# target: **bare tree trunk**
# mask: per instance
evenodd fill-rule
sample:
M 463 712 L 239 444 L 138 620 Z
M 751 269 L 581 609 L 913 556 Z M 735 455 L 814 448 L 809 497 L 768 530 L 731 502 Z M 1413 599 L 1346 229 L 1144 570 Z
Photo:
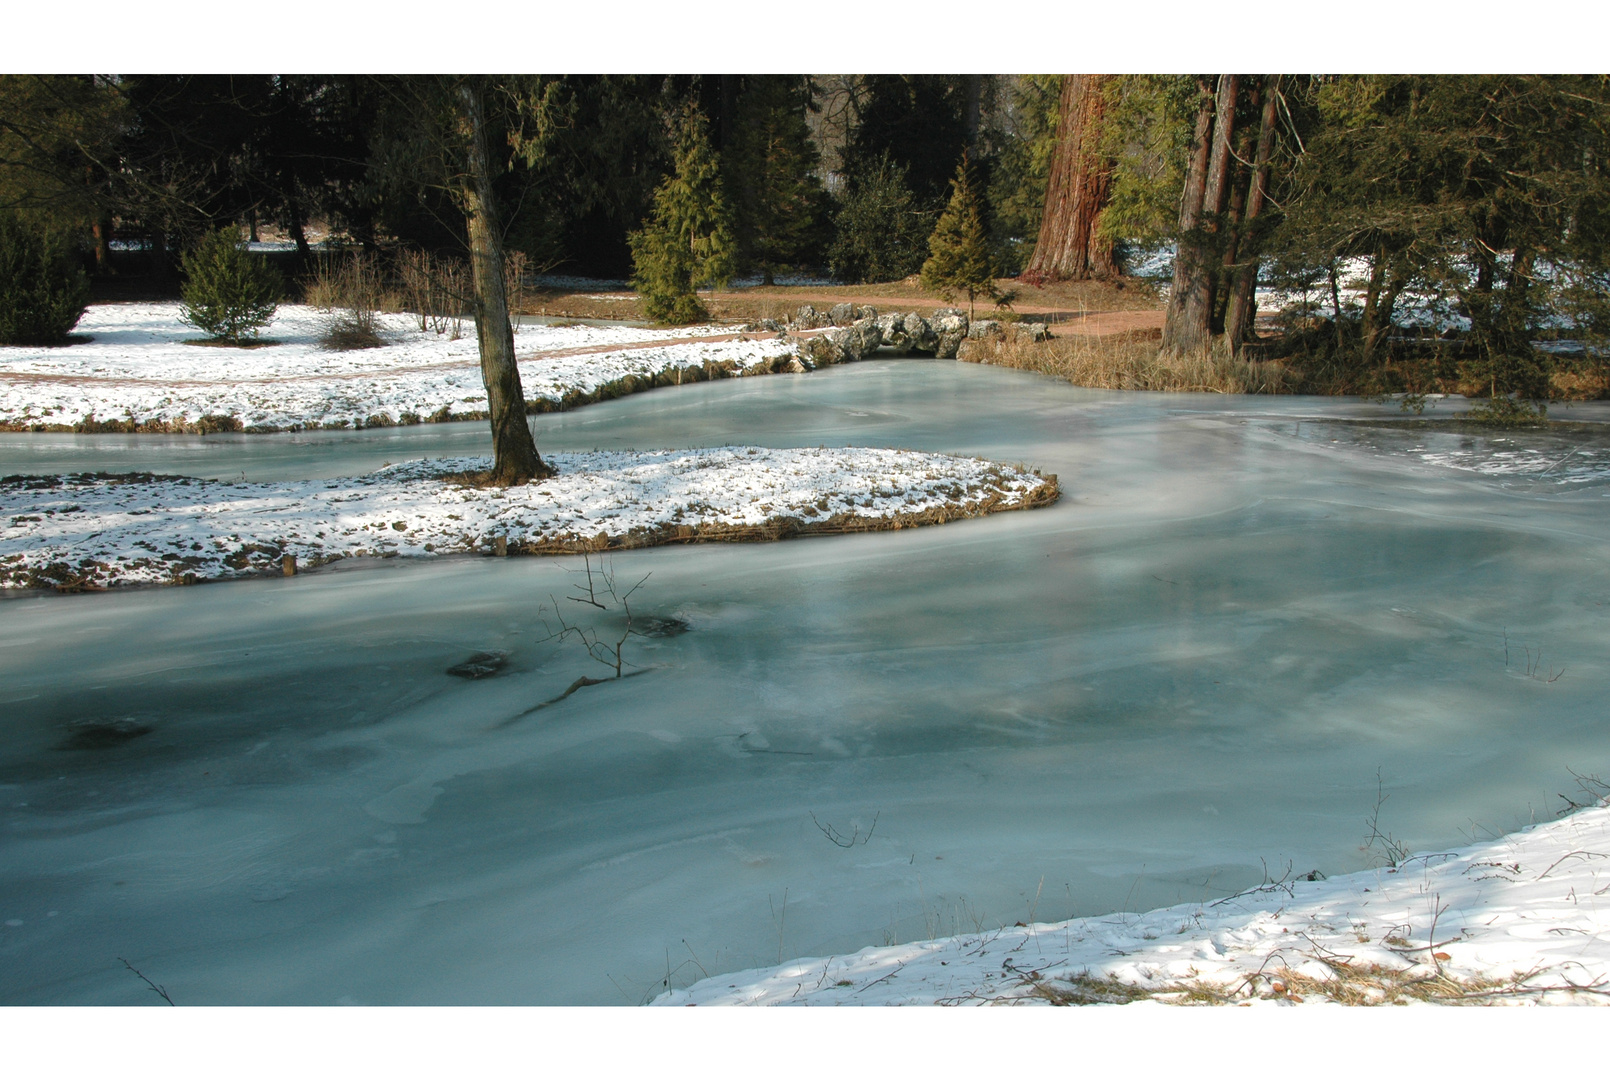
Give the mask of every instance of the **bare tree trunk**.
M 1268 75 L 1266 79 L 1254 167 L 1241 228 L 1242 241 L 1238 256 L 1242 261 L 1235 272 L 1227 315 L 1225 332 L 1233 352 L 1239 354 L 1244 343 L 1251 337 L 1255 327 L 1256 309 L 1256 284 L 1259 271 L 1259 258 L 1255 250 L 1248 250 L 1250 244 L 1256 243 L 1255 224 L 1261 214 L 1266 198 L 1275 133 L 1277 98 L 1281 75 Z
M 93 226 L 94 248 L 96 270 L 98 274 L 109 275 L 115 272 L 111 264 L 110 249 L 110 242 L 113 225 L 110 216 L 104 215 L 98 217 Z
M 1112 241 L 1099 236 L 1099 217 L 1110 197 L 1112 165 L 1100 152 L 1101 125 L 1105 109 L 1104 88 L 1108 75 L 1065 75 L 1061 96 L 1057 137 L 1040 231 L 1033 255 L 1023 275 L 1030 280 L 1083 280 L 1113 276 L 1116 271 Z
M 1227 180 L 1239 78 L 1231 73 L 1219 77 L 1210 161 L 1207 168 L 1201 215 L 1196 228 L 1187 233 L 1182 230 L 1177 267 L 1188 246 L 1195 249 L 1190 260 L 1192 271 L 1178 310 L 1177 348 L 1188 351 L 1211 345 L 1211 323 L 1217 274 L 1214 259 L 1220 231 L 1219 221 L 1228 187 Z
M 508 315 L 500 225 L 497 217 L 481 100 L 476 87 L 466 84 L 458 88 L 458 107 L 468 152 L 469 175 L 461 189 L 471 253 L 473 308 L 484 384 L 487 392 L 495 458 L 489 482 L 501 486 L 519 485 L 536 478 L 554 475 L 554 471 L 540 460 L 526 417 L 525 402 L 514 351 L 513 333 Z
M 1182 316 L 1186 296 L 1194 289 L 1197 279 L 1209 270 L 1201 256 L 1197 235 L 1204 203 L 1210 154 L 1210 142 L 1214 113 L 1214 97 L 1205 80 L 1199 80 L 1199 109 L 1191 146 L 1191 160 L 1182 195 L 1178 230 L 1179 236 L 1161 346 L 1167 350 L 1189 351 L 1209 345 L 1204 326 L 1199 329 L 1188 326 Z

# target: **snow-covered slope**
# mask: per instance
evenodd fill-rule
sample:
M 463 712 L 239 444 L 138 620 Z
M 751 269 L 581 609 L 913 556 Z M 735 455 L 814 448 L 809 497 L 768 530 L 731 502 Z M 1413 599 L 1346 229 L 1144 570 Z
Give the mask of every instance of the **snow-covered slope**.
M 773 1004 L 825 1005 L 1118 1003 L 1150 999 L 1185 1003 L 1446 1002 L 1610 1003 L 1610 807 L 1600 806 L 1461 850 L 1413 855 L 1388 868 L 1311 881 L 1285 871 L 1263 886 L 1223 900 L 1028 926 L 862 951 L 850 956 L 798 960 L 777 967 L 709 978 L 655 999 L 658 1005 Z

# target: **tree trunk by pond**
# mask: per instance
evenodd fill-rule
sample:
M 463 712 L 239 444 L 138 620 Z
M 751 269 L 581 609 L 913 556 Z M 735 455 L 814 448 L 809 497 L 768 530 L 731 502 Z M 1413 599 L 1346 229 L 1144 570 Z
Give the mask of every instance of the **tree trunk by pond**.
M 526 417 L 525 401 L 515 356 L 513 334 L 508 312 L 500 222 L 496 210 L 482 104 L 478 89 L 467 83 L 458 88 L 458 103 L 469 168 L 460 192 L 465 214 L 471 257 L 474 316 L 493 439 L 495 462 L 488 481 L 499 486 L 517 485 L 555 474 L 539 457 Z

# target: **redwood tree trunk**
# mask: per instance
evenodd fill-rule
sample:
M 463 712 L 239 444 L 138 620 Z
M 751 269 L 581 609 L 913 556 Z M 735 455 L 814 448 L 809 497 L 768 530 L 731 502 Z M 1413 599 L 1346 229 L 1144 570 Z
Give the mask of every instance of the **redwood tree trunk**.
M 1191 146 L 1191 160 L 1182 194 L 1178 228 L 1179 236 L 1161 346 L 1169 350 L 1194 350 L 1209 345 L 1205 324 L 1199 329 L 1189 326 L 1182 316 L 1185 299 L 1195 288 L 1198 279 L 1212 271 L 1202 256 L 1197 236 L 1202 215 L 1210 156 L 1210 145 L 1215 103 L 1213 94 L 1205 80 L 1199 80 L 1199 109 Z
M 1084 280 L 1115 275 L 1113 242 L 1100 236 L 1098 226 L 1101 213 L 1110 198 L 1112 164 L 1100 151 L 1101 126 L 1105 108 L 1104 85 L 1109 75 L 1064 75 L 1057 135 L 1041 226 L 1034 253 L 1023 275 L 1033 280 Z
M 554 475 L 554 471 L 540 460 L 526 417 L 525 401 L 515 357 L 512 327 L 508 315 L 500 225 L 495 204 L 482 105 L 478 90 L 468 83 L 457 90 L 460 118 L 466 143 L 469 173 L 461 188 L 470 248 L 474 299 L 473 306 L 483 378 L 488 397 L 495 461 L 489 481 L 499 486 L 519 485 L 536 478 Z
M 1227 314 L 1225 331 L 1233 352 L 1239 353 L 1243 345 L 1253 334 L 1256 315 L 1256 284 L 1260 267 L 1255 245 L 1257 241 L 1256 223 L 1261 214 L 1266 198 L 1275 133 L 1277 97 L 1281 75 L 1268 75 L 1266 79 L 1254 167 L 1240 232 L 1242 239 L 1238 256 L 1241 261 L 1235 272 Z

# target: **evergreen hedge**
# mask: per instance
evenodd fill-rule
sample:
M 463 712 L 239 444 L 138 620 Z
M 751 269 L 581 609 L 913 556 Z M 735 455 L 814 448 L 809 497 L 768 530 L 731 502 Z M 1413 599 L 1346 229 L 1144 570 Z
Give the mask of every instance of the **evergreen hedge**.
M 58 344 L 64 342 L 87 308 L 89 282 L 77 259 L 71 236 L 64 231 L 36 226 L 10 214 L 0 214 L 0 344 L 13 345 Z

